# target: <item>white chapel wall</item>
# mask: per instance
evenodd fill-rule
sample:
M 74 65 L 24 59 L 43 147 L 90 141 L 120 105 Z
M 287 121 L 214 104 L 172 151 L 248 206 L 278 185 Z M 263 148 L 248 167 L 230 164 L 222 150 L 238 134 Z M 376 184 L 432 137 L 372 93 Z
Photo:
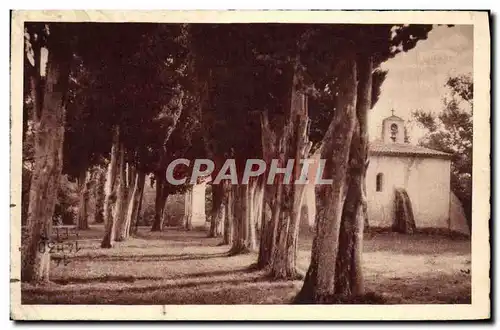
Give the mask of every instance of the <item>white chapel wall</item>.
M 421 228 L 425 227 L 444 228 L 449 228 L 450 190 L 450 161 L 436 158 L 403 157 L 383 156 L 370 156 L 370 162 L 367 172 L 366 184 L 367 190 L 369 224 L 375 227 L 392 227 L 394 210 L 394 188 L 406 188 L 412 203 L 416 226 Z M 382 191 L 376 191 L 376 177 L 379 172 L 383 174 Z

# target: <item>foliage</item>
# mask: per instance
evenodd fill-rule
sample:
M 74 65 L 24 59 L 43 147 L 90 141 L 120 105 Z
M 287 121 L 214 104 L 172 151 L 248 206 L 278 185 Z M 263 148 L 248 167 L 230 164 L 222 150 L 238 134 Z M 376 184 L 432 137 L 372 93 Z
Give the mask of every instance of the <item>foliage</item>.
M 76 38 L 71 77 L 70 94 L 67 110 L 66 129 L 64 151 L 64 172 L 74 176 L 92 165 L 103 165 L 111 147 L 111 126 L 119 125 L 121 139 L 127 151 L 126 155 L 127 161 L 139 166 L 145 172 L 153 171 L 160 161 L 161 150 L 167 139 L 164 133 L 173 125 L 171 116 L 177 105 L 171 102 L 186 88 L 187 57 L 186 41 L 183 24 L 132 24 L 98 23 L 84 24 L 70 24 L 70 30 Z
M 379 68 L 380 63 L 403 51 L 413 48 L 419 40 L 426 39 L 432 25 L 371 25 L 275 24 L 191 24 L 190 29 L 191 47 L 195 61 L 195 80 L 201 89 L 205 88 L 209 92 L 205 99 L 200 99 L 205 141 L 210 151 L 222 157 L 246 158 L 259 155 L 258 146 L 249 142 L 259 140 L 259 113 L 267 112 L 272 126 L 279 124 L 286 113 L 292 69 L 298 74 L 299 86 L 309 97 L 309 113 L 312 121 L 310 138 L 314 142 L 320 142 L 335 109 L 335 97 L 338 87 L 335 66 L 345 54 L 346 43 L 354 47 L 354 54 L 370 51 L 374 61 L 373 96 L 372 104 L 376 104 L 386 73 Z
M 309 111 L 311 119 L 310 138 L 315 145 L 312 150 L 317 148 L 328 126 L 335 111 L 339 86 L 343 81 L 338 81 L 334 66 L 334 63 L 341 61 L 343 56 L 358 56 L 367 53 L 373 61 L 371 109 L 375 106 L 380 96 L 381 87 L 387 76 L 387 71 L 381 69 L 380 65 L 384 62 L 402 52 L 406 52 L 416 46 L 418 40 L 425 40 L 432 27 L 431 25 L 386 25 L 382 24 L 373 26 L 343 25 L 316 27 L 318 31 L 310 41 L 312 49 L 306 59 L 307 70 L 311 85 L 309 96 Z M 352 54 L 345 53 L 349 46 L 354 49 Z
M 60 182 L 57 197 L 56 207 L 54 212 L 53 219 L 54 223 L 67 225 L 74 224 L 76 219 L 79 205 L 79 195 L 78 186 L 75 182 L 71 182 L 66 175 L 61 175 Z
M 211 217 L 212 206 L 213 202 L 212 189 L 213 188 L 212 185 L 208 184 L 207 183 L 205 194 L 205 214 L 207 221 L 210 221 Z

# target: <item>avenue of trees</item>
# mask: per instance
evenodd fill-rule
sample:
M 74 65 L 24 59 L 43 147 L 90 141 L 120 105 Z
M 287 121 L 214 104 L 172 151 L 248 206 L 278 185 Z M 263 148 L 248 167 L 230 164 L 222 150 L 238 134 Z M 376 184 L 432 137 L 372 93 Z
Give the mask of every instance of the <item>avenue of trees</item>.
M 272 279 L 305 278 L 296 302 L 322 303 L 340 295 L 346 299 L 364 295 L 361 251 L 366 214 L 365 175 L 368 164 L 367 113 L 377 101 L 386 73 L 379 68 L 381 64 L 398 53 L 410 50 L 430 32 L 431 25 L 220 24 L 128 24 L 30 23 L 25 26 L 24 125 L 23 138 L 25 145 L 23 177 L 26 233 L 22 243 L 22 281 L 37 283 L 49 281 L 50 254 L 37 249 L 39 242 L 50 237 L 62 178 L 68 178 L 77 185 L 78 195 L 71 201 L 78 204 L 77 226 L 85 230 L 92 221 L 105 223 L 101 248 L 112 248 L 114 242 L 128 239 L 137 221 L 147 177 L 152 177 L 156 188 L 154 231 L 162 231 L 165 202 L 170 194 L 186 191 L 189 185 L 171 186 L 165 179 L 165 170 L 170 161 L 177 158 L 211 158 L 215 163 L 215 173 L 228 170 L 222 166 L 227 158 L 235 159 L 237 169 L 243 169 L 247 159 L 279 160 L 280 167 L 285 167 L 288 160 L 308 158 L 315 151 L 325 160 L 324 178 L 333 178 L 333 184 L 318 187 L 318 210 L 310 265 L 306 274 L 298 274 L 296 266 L 299 224 L 304 192 L 304 186 L 283 184 L 283 175 L 277 175 L 272 185 L 253 177 L 248 184 L 231 185 L 227 180 L 211 186 L 212 202 L 210 234 L 229 246 L 231 255 L 258 250 L 256 267 L 267 270 Z M 294 180 L 300 173 L 299 162 L 294 162 Z M 174 175 L 181 177 L 187 173 L 179 172 Z

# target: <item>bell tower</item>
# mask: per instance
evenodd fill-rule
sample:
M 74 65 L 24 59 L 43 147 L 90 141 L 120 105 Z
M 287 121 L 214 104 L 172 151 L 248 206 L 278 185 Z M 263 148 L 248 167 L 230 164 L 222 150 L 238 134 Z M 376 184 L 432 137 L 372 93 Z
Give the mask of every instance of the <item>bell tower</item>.
M 399 117 L 394 115 L 394 110 L 395 109 L 391 110 L 392 114 L 391 116 L 384 119 L 382 123 L 382 138 L 383 142 L 388 144 L 393 143 L 405 143 L 405 129 L 404 120 Z

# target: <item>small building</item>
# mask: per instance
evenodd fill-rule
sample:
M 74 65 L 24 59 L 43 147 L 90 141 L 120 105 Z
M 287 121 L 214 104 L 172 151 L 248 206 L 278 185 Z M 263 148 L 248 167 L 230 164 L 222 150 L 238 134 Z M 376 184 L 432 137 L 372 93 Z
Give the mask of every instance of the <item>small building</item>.
M 457 198 L 451 190 L 450 182 L 451 176 L 451 155 L 446 153 L 414 145 L 407 142 L 404 120 L 394 115 L 383 119 L 381 136 L 369 144 L 369 163 L 366 175 L 366 186 L 368 221 L 369 227 L 392 228 L 396 222 L 396 205 L 395 201 L 397 192 L 404 191 L 408 198 L 411 205 L 410 209 L 416 228 L 434 228 L 450 230 L 469 235 L 469 230 L 464 211 Z M 310 184 L 306 192 L 304 204 L 308 210 L 304 213 L 310 226 L 313 225 L 316 212 L 316 197 L 314 184 Z M 315 176 L 313 172 L 310 181 Z M 317 153 L 315 158 L 320 158 Z
M 395 195 L 396 189 L 404 189 L 407 193 L 410 201 L 416 227 L 450 228 L 450 196 L 451 192 L 450 181 L 451 155 L 446 153 L 406 143 L 404 120 L 399 117 L 393 115 L 383 120 L 381 138 L 370 143 L 369 154 L 369 164 L 366 176 L 366 190 L 368 206 L 368 217 L 369 225 L 375 227 L 392 227 L 395 220 Z

